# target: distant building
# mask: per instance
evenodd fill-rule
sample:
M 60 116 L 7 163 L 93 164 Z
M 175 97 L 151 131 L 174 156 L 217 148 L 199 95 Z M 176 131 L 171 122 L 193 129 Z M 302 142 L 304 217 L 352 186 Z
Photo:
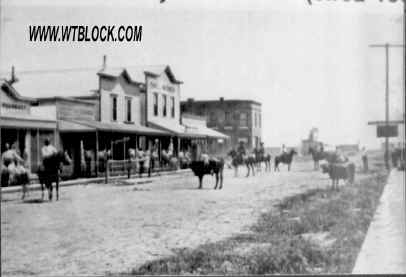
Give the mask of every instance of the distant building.
M 343 152 L 348 152 L 346 153 L 353 152 L 358 152 L 359 150 L 359 144 L 344 144 L 340 145 L 337 145 L 336 147 L 337 149 L 342 151 Z
M 303 141 L 302 139 L 300 151 L 301 155 L 306 155 L 310 154 L 310 150 L 311 148 L 316 150 L 318 148 L 319 150 L 322 144 L 323 146 L 323 143 L 321 142 L 315 141 L 308 139 L 304 139 Z
M 195 100 L 190 98 L 186 101 L 181 101 L 181 112 L 194 114 L 206 117 L 207 121 L 207 127 L 214 129 L 229 136 L 231 138 L 227 142 L 227 147 L 236 146 L 240 141 L 244 141 L 246 146 L 250 149 L 256 146 L 258 146 L 262 139 L 262 126 L 261 103 L 250 100 L 245 100 L 225 99 L 221 97 L 219 100 Z

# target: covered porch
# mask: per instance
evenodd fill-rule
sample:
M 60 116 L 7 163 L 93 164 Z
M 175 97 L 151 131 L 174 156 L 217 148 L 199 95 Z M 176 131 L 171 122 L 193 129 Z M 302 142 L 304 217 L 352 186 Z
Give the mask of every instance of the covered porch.
M 170 135 L 166 132 L 152 128 L 134 124 L 130 124 L 108 123 L 96 121 L 74 121 L 60 120 L 58 123 L 63 148 L 68 151 L 72 158 L 73 164 L 71 169 L 72 173 L 72 177 L 87 177 L 98 176 L 105 173 L 106 152 L 110 153 L 110 158 L 114 160 L 127 160 L 129 149 L 139 149 L 144 151 L 151 149 L 154 142 L 158 139 L 158 148 L 161 149 L 166 140 Z

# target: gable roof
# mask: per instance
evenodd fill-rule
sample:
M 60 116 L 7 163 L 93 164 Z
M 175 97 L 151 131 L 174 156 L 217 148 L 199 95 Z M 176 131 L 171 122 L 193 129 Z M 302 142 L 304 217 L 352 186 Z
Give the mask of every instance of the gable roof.
M 166 73 L 169 79 L 173 83 L 178 84 L 182 84 L 182 81 L 177 80 L 171 69 L 169 65 L 148 65 L 144 66 L 131 66 L 126 68 L 122 67 L 107 67 L 100 70 L 96 74 L 109 77 L 117 77 L 123 75 L 128 78 L 129 81 L 140 85 L 145 84 L 145 79 L 146 75 L 148 75 L 156 77 L 162 74 L 162 73 Z
M 23 96 L 19 94 L 17 90 L 6 80 L 2 80 L 1 87 L 1 89 L 5 92 L 11 97 L 16 100 L 24 102 L 32 103 L 36 103 L 37 102 L 36 99 L 28 97 Z

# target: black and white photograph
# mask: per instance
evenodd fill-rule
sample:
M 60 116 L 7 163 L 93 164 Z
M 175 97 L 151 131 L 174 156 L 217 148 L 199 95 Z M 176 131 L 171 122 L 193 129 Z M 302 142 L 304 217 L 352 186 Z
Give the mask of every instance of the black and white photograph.
M 406 274 L 405 95 L 405 2 L 400 0 L 61 0 L 0 0 L 0 70 L 1 276 L 257 275 Z

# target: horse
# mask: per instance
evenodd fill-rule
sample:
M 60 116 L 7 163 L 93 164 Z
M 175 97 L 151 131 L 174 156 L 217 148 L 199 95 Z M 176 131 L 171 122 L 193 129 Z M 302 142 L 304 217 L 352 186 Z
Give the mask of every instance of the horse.
M 312 156 L 313 162 L 314 160 L 314 170 L 318 170 L 319 168 L 319 163 L 321 160 L 325 160 L 330 163 L 334 162 L 336 159 L 336 155 L 334 152 L 330 152 L 322 150 L 317 150 L 312 147 L 310 147 L 309 150 L 309 152 Z
M 279 164 L 282 163 L 287 164 L 288 166 L 288 171 L 290 171 L 290 167 L 293 159 L 293 156 L 298 153 L 293 149 L 291 149 L 288 153 L 284 153 L 280 155 L 275 157 L 274 162 L 274 171 L 278 170 L 279 172 Z
M 339 188 L 339 180 L 341 179 L 347 181 L 351 184 L 355 183 L 354 182 L 355 176 L 355 164 L 351 162 L 346 162 L 348 163 L 331 163 L 323 164 L 321 165 L 322 171 L 323 173 L 327 173 L 332 181 L 332 189 L 334 190 L 338 190 Z
M 249 177 L 250 173 L 250 171 L 252 171 L 252 175 L 255 176 L 255 167 L 256 161 L 255 154 L 251 153 L 247 155 L 240 154 L 235 151 L 236 150 L 232 150 L 226 154 L 232 158 L 232 166 L 234 167 L 235 171 L 235 177 L 239 176 L 238 175 L 238 167 L 241 165 L 245 164 L 247 168 L 247 173 L 246 177 Z
M 6 168 L 8 176 L 8 185 L 11 186 L 16 186 L 21 185 L 22 187 L 22 198 L 20 199 L 24 200 L 26 193 L 28 193 L 28 188 L 27 186 L 30 182 L 28 173 L 27 171 L 20 162 L 14 163 L 16 162 L 13 162 Z
M 47 158 L 43 160 L 43 165 L 40 165 L 37 172 L 39 181 L 41 186 L 42 196 L 42 200 L 44 197 L 44 184 L 48 192 L 48 200 L 52 200 L 53 195 L 53 188 L 52 183 L 55 182 L 56 184 L 56 200 L 59 200 L 59 176 L 62 169 L 62 165 L 67 165 L 71 164 L 71 160 L 67 152 L 57 151 L 56 153 Z
M 261 164 L 264 163 L 265 163 L 265 171 L 271 171 L 271 155 L 269 154 L 261 154 L 257 152 L 256 155 L 255 160 L 256 158 L 256 164 L 259 170 L 261 170 Z
M 204 160 L 191 161 L 189 166 L 193 172 L 195 176 L 199 177 L 199 185 L 198 189 L 202 189 L 202 182 L 204 175 L 210 174 L 211 175 L 215 174 L 216 180 L 215 186 L 214 189 L 218 189 L 217 188 L 219 184 L 219 189 L 222 189 L 223 185 L 224 158 L 217 159 L 213 159 L 207 158 L 208 159 Z

